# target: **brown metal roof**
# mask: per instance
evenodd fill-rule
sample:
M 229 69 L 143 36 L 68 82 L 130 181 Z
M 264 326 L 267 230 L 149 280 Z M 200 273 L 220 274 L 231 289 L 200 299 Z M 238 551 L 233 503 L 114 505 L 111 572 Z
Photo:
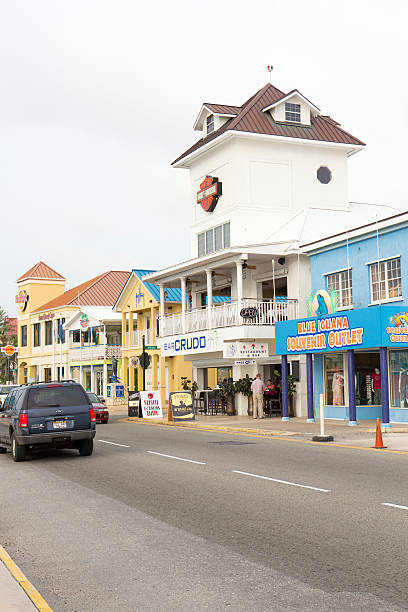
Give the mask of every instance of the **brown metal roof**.
M 50 301 L 36 309 L 34 313 L 61 307 L 74 305 L 89 306 L 112 306 L 116 303 L 117 299 L 129 277 L 130 272 L 124 271 L 108 271 L 73 288 L 65 292 L 60 296 Z
M 41 261 L 36 264 L 16 281 L 18 282 L 22 280 L 31 278 L 44 279 L 62 280 L 66 280 L 66 279 L 45 263 Z
M 239 131 L 310 140 L 340 143 L 361 146 L 365 144 L 344 130 L 329 117 L 320 115 L 311 118 L 311 125 L 297 125 L 273 121 L 272 115 L 261 110 L 272 104 L 284 96 L 282 92 L 270 84 L 267 84 L 246 102 L 237 116 L 229 120 L 219 129 L 213 132 L 208 136 L 199 140 L 172 163 L 176 163 L 227 131 Z
M 225 105 L 209 103 L 204 103 L 205 108 L 206 107 L 214 113 L 217 114 L 226 114 L 237 115 L 242 109 L 242 107 L 237 106 Z

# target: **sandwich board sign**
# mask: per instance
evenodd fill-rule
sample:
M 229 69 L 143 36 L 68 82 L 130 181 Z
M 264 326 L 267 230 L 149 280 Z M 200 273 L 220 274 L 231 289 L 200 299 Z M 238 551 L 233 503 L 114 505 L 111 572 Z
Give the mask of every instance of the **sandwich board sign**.
M 173 419 L 173 421 L 184 421 L 195 420 L 195 413 L 193 401 L 193 396 L 191 391 L 179 391 L 175 392 L 170 392 L 170 403 Z
M 142 418 L 163 418 L 162 409 L 160 395 L 160 391 L 139 391 L 142 411 Z

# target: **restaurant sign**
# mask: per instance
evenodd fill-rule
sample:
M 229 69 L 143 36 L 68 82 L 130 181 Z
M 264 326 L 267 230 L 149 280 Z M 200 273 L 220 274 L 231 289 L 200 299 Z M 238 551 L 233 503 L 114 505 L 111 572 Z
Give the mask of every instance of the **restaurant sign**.
M 162 409 L 160 395 L 160 391 L 140 391 L 140 401 L 142 410 L 142 414 L 143 418 L 163 418 Z
M 269 348 L 267 343 L 256 343 L 248 341 L 249 342 L 232 342 L 224 344 L 223 355 L 224 358 L 244 359 L 254 359 L 262 357 L 269 357 Z
M 15 301 L 18 305 L 18 308 L 20 312 L 24 312 L 26 309 L 29 298 L 29 296 L 25 290 L 20 290 L 16 296 L 15 297 Z
M 202 209 L 206 212 L 212 212 L 215 208 L 219 198 L 222 194 L 222 183 L 218 181 L 218 177 L 212 177 L 207 175 L 200 185 L 200 189 L 197 193 L 197 203 L 201 205 Z
M 170 392 L 170 405 L 173 421 L 186 421 L 195 420 L 195 408 L 194 410 L 192 391 L 179 391 L 177 392 Z
M 157 339 L 158 346 L 160 347 L 162 356 L 171 356 L 189 354 L 193 354 L 217 351 L 222 351 L 222 341 L 218 330 L 210 330 L 208 331 L 198 332 L 175 336 L 170 339 L 166 340 Z

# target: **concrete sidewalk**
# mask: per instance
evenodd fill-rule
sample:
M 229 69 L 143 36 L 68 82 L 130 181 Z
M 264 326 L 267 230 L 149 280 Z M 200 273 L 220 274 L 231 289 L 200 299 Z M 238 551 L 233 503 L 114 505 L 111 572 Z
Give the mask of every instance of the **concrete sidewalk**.
M 33 612 L 37 609 L 26 594 L 22 588 L 12 575 L 5 565 L 0 560 L 0 606 L 1 612 Z

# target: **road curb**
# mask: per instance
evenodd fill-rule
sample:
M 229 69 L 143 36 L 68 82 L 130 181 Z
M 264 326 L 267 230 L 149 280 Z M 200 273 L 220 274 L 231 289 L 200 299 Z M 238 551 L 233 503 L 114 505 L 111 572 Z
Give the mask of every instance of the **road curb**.
M 14 578 L 25 592 L 35 607 L 41 612 L 53 612 L 53 611 L 41 595 L 35 588 L 8 554 L 4 548 L 0 544 L 0 559 L 7 568 Z
M 263 437 L 278 436 L 285 434 L 285 431 L 272 431 L 257 429 L 236 427 L 203 425 L 198 423 L 194 424 L 169 422 L 164 420 L 157 421 L 142 419 L 135 417 L 125 417 L 119 421 L 137 423 L 147 425 L 156 425 L 187 428 L 194 430 L 200 430 L 224 432 L 231 432 L 255 434 Z
M 316 446 L 320 445 L 326 447 L 346 448 L 363 451 L 371 451 L 378 454 L 378 449 L 368 446 L 360 446 L 349 444 L 343 444 L 340 442 L 321 442 L 296 438 L 294 436 L 282 437 L 287 432 L 266 432 L 263 430 L 253 430 L 242 428 L 225 427 L 217 426 L 214 427 L 196 424 L 197 425 L 190 425 L 186 423 L 178 423 L 163 421 L 157 421 L 141 419 L 137 417 L 126 417 L 118 420 L 121 422 L 131 422 L 137 424 L 162 426 L 179 427 L 199 431 L 210 431 L 218 433 L 223 433 L 227 432 L 233 435 L 243 435 L 248 437 L 252 437 L 298 443 L 309 444 Z M 391 449 L 382 449 L 380 454 L 393 454 L 408 455 L 408 451 L 395 450 Z

